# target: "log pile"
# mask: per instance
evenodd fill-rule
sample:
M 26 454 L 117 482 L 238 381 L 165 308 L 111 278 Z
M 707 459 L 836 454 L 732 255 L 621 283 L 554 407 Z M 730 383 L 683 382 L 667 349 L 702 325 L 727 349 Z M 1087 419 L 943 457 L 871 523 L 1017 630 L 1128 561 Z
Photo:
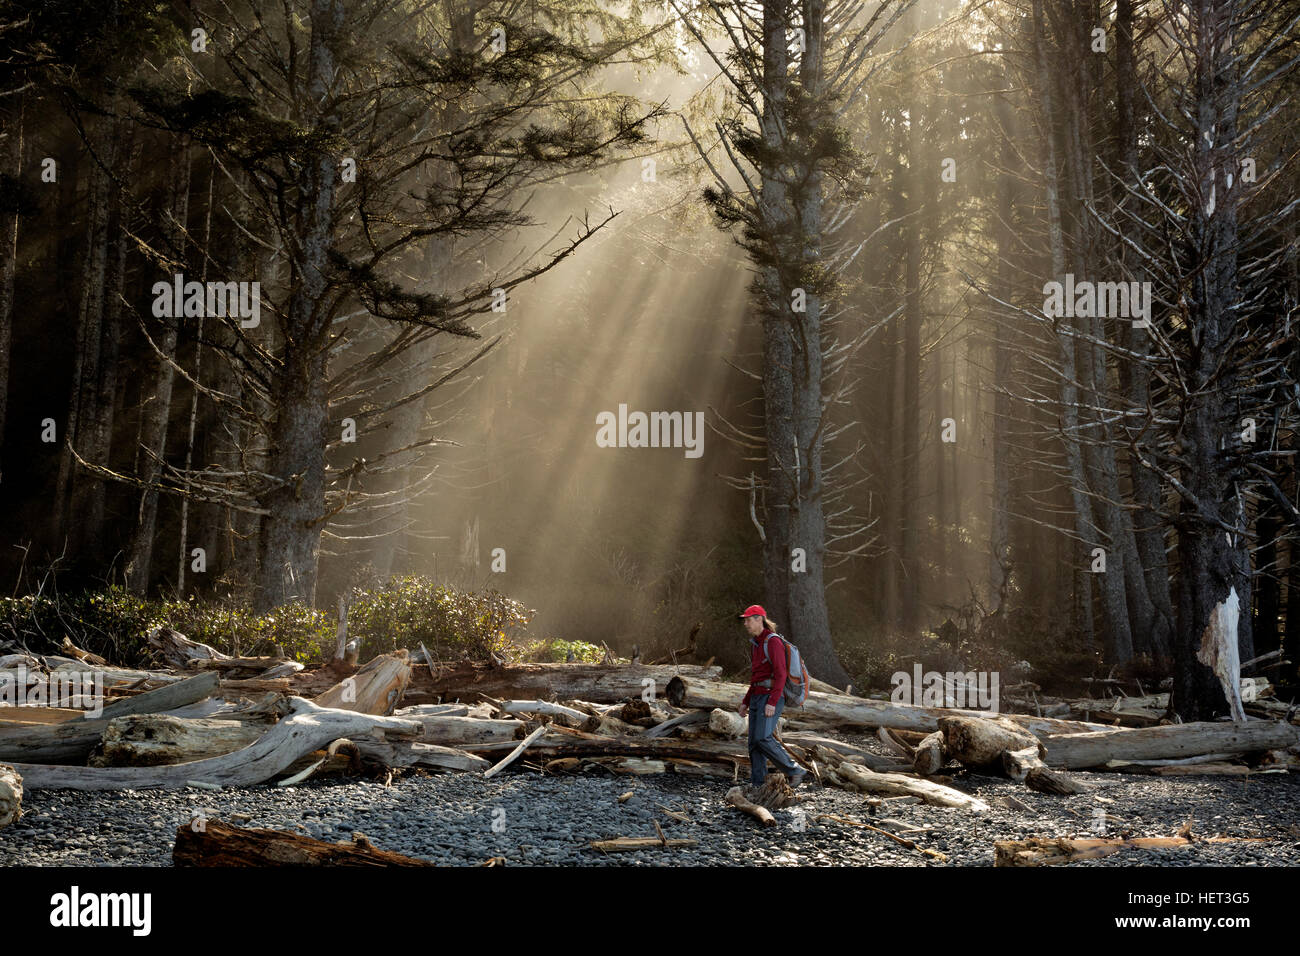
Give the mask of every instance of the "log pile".
M 15 708 L 0 721 L 0 757 L 20 788 L 133 789 L 291 784 L 329 772 L 387 774 L 402 768 L 493 774 L 526 770 L 565 775 L 593 768 L 617 774 L 675 773 L 727 781 L 725 802 L 767 827 L 779 811 L 799 801 L 776 773 L 762 794 L 742 786 L 750 773 L 745 720 L 735 711 L 747 687 L 722 681 L 720 667 L 694 664 L 517 664 L 432 661 L 424 648 L 381 655 L 358 667 L 347 653 L 314 670 L 272 657 L 230 657 L 164 627 L 149 632 L 148 643 L 167 666 L 150 672 L 116 668 L 68 643 L 65 657 L 0 657 L 0 673 L 11 668 L 93 669 L 109 691 L 102 714 L 92 718 L 55 708 Z M 776 734 L 814 782 L 876 797 L 907 798 L 978 814 L 988 805 L 952 784 L 945 768 L 1009 778 L 1044 793 L 1075 794 L 1086 787 L 1067 771 L 1179 773 L 1294 769 L 1300 762 L 1300 728 L 1287 720 L 1257 719 L 1195 724 L 1151 723 L 1163 697 L 1124 698 L 1094 709 L 1037 698 L 1031 714 L 1013 714 L 924 707 L 845 695 L 826 689 L 812 690 L 804 707 L 785 711 Z M 891 750 L 886 756 L 828 735 L 832 731 L 878 732 Z M 1247 709 L 1260 703 L 1268 684 L 1248 678 L 1240 695 Z M 1116 726 L 1136 714 L 1143 726 Z

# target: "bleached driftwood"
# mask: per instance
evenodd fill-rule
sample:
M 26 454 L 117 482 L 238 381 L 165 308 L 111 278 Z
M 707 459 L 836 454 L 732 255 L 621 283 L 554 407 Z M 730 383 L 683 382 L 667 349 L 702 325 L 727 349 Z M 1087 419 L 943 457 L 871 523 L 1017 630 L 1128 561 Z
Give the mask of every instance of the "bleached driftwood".
M 417 736 L 421 730 L 419 722 L 320 707 L 302 698 L 293 698 L 288 715 L 250 746 L 224 755 L 172 766 L 99 768 L 15 763 L 14 767 L 30 789 L 64 788 L 81 790 L 156 789 L 177 789 L 187 787 L 191 781 L 219 787 L 246 787 L 262 783 L 280 773 L 301 757 L 337 739 L 370 735 L 375 730 L 411 737 Z
M 23 790 L 22 779 L 19 773 L 11 766 L 0 764 L 0 830 L 22 817 L 21 805 Z

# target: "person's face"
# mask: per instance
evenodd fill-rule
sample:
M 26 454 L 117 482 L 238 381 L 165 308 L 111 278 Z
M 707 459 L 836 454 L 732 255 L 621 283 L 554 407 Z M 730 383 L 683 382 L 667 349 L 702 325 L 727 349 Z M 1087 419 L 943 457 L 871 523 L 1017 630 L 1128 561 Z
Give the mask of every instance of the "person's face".
M 744 618 L 744 624 L 746 629 L 751 636 L 758 636 L 763 631 L 763 617 L 756 615 Z

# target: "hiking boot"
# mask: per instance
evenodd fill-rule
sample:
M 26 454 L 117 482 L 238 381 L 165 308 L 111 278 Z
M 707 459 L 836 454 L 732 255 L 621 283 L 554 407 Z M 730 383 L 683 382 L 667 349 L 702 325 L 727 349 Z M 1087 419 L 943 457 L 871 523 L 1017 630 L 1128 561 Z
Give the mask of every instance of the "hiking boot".
M 789 775 L 788 780 L 789 785 L 792 789 L 797 788 L 807 775 L 807 771 L 801 768 L 799 768 Z

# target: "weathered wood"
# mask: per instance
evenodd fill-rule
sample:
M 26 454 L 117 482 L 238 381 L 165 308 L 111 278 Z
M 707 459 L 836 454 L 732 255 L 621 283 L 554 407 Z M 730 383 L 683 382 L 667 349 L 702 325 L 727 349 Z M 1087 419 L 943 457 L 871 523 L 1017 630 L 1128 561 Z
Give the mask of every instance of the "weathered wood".
M 820 719 L 831 725 L 862 727 L 885 727 L 929 733 L 938 729 L 938 718 L 947 716 L 990 717 L 988 712 L 924 707 L 839 695 L 810 692 L 804 707 L 784 712 L 791 719 Z M 735 709 L 747 689 L 745 685 L 701 680 L 688 675 L 672 678 L 667 689 L 668 700 L 676 707 Z M 1090 732 L 1109 729 L 1102 725 L 1010 714 L 1000 715 L 1036 735 Z
M 915 772 L 923 776 L 930 776 L 938 773 L 950 757 L 946 745 L 945 735 L 943 731 L 936 731 L 925 736 L 914 750 L 912 761 L 912 766 Z
M 181 707 L 207 698 L 217 692 L 220 686 L 220 677 L 214 673 L 204 673 L 160 688 L 106 705 L 100 716 L 106 719 L 138 714 L 156 713 Z
M 378 715 L 388 715 L 395 709 L 411 679 L 411 666 L 406 649 L 400 649 L 396 652 L 375 657 L 354 674 L 335 685 L 314 699 L 318 706 Z
M 766 807 L 753 803 L 745 797 L 742 786 L 731 787 L 724 799 L 726 803 L 754 817 L 764 827 L 775 827 L 776 821 L 773 815 Z
M 829 770 L 824 777 L 839 785 L 865 793 L 917 796 L 927 804 L 953 807 L 974 812 L 982 812 L 990 808 L 983 800 L 931 781 L 892 773 L 877 773 L 856 765 L 824 747 L 813 747 L 813 756 Z
M 364 737 L 359 737 L 353 743 L 363 758 L 390 767 L 404 767 L 419 766 L 461 771 L 487 771 L 491 765 L 487 759 L 459 749 L 416 741 L 398 740 L 390 741 Z
M 204 674 L 115 702 L 104 707 L 100 718 L 86 718 L 55 724 L 41 725 L 0 722 L 0 760 L 22 763 L 47 764 L 83 764 L 101 740 L 110 720 L 116 717 L 169 710 L 205 699 L 216 689 L 218 679 L 216 674 Z
M 698 841 L 691 839 L 674 839 L 655 837 L 621 837 L 612 839 L 589 841 L 591 847 L 602 852 L 634 851 L 643 849 L 688 847 L 697 845 Z
M 1005 750 L 1002 757 L 1004 771 L 1011 779 L 1025 783 L 1031 790 L 1054 795 L 1072 795 L 1087 791 L 1091 787 L 1060 771 L 1048 768 L 1042 759 L 1042 746 L 1037 742 L 1019 750 Z
M 187 787 L 192 781 L 220 787 L 246 787 L 261 783 L 280 773 L 297 759 L 337 739 L 370 735 L 375 730 L 413 737 L 421 731 L 419 722 L 322 708 L 302 698 L 293 698 L 288 716 L 270 729 L 256 742 L 238 751 L 189 763 L 168 766 L 107 768 L 40 765 L 13 763 L 30 789 L 64 788 L 82 790 L 153 789 L 175 789 Z
M 1002 754 L 1006 751 L 1040 746 L 1037 737 L 1008 720 L 999 717 L 977 718 L 962 716 L 947 716 L 939 719 L 939 727 L 944 739 L 944 748 L 949 756 L 971 769 L 990 770 L 1000 775 L 1004 772 Z
M 6 723 L 39 724 L 55 724 L 74 719 L 84 719 L 89 711 L 81 709 L 34 705 L 25 706 L 0 706 L 0 717 Z
M 417 740 L 426 743 L 454 747 L 460 747 L 515 740 L 525 724 L 518 720 L 500 720 L 454 716 L 424 716 L 418 718 L 423 728 Z
M 504 700 L 495 705 L 502 714 L 540 714 L 550 716 L 563 716 L 575 722 L 571 726 L 580 726 L 587 721 L 589 715 L 583 712 L 557 703 L 539 700 Z
M 1169 837 L 1119 838 L 1032 838 L 1024 840 L 995 842 L 995 866 L 1025 866 L 1056 865 L 1082 859 L 1093 859 L 1110 855 L 1128 849 L 1154 849 L 1184 847 L 1195 843 L 1268 842 L 1267 838 L 1225 837 L 1194 838 L 1174 836 Z
M 291 866 L 430 867 L 434 863 L 377 848 L 361 835 L 356 833 L 351 843 L 333 844 L 288 831 L 238 827 L 219 820 L 209 820 L 201 827 L 185 825 L 178 828 L 172 857 L 174 866 L 259 866 Z
M 169 666 L 182 670 L 201 661 L 216 660 L 226 660 L 228 656 L 208 645 L 193 641 L 174 629 L 164 626 L 160 626 L 151 629 L 145 636 L 145 643 Z
M 182 763 L 225 754 L 251 745 L 265 733 L 270 726 L 241 721 L 205 718 L 185 719 L 156 714 L 143 714 L 110 719 L 99 744 L 87 763 L 95 767 L 157 766 Z
M 0 830 L 22 817 L 21 805 L 23 793 L 23 783 L 20 774 L 11 766 L 0 764 Z
M 527 736 L 503 759 L 488 769 L 484 773 L 485 778 L 493 776 L 517 759 L 528 747 L 548 730 L 549 725 L 542 725 Z
M 1166 759 L 1188 757 L 1208 753 L 1241 753 L 1291 747 L 1300 742 L 1300 728 L 1283 722 L 1253 721 L 1243 722 L 1197 722 L 1130 729 L 1111 729 L 1081 734 L 1051 735 L 1041 738 L 1047 750 L 1045 761 L 1049 766 L 1076 769 L 1105 766 L 1111 760 Z
M 652 680 L 656 696 L 664 696 L 669 681 L 679 673 L 704 681 L 715 680 L 721 673 L 721 667 L 694 665 L 567 664 L 521 664 L 494 668 L 474 661 L 439 665 L 432 676 L 424 665 L 414 666 L 412 683 L 407 696 L 414 703 L 456 699 L 471 700 L 481 693 L 499 699 L 576 699 L 601 703 L 620 703 L 631 697 L 641 697 L 644 679 Z

